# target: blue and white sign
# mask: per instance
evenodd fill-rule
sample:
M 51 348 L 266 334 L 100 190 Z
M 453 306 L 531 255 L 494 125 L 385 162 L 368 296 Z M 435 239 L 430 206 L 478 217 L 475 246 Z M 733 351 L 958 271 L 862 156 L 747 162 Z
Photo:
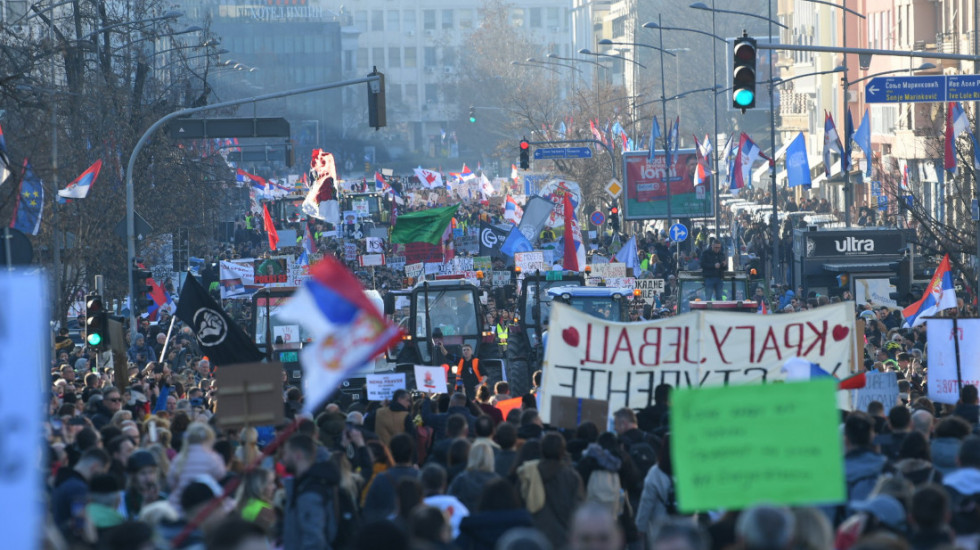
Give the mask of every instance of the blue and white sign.
M 887 196 L 881 195 L 882 196 L 878 196 L 878 209 L 881 211 L 886 211 L 888 207 L 888 200 Z
M 684 224 L 678 223 L 674 223 L 669 229 L 669 235 L 672 241 L 681 242 L 687 239 L 688 234 L 688 230 Z
M 605 221 L 605 217 L 602 212 L 597 210 L 592 213 L 590 217 L 590 221 L 595 225 L 598 226 L 602 225 Z
M 871 186 L 872 194 L 875 196 L 882 196 L 881 183 L 880 181 L 873 181 L 871 182 Z
M 866 86 L 865 102 L 870 103 L 896 103 L 962 101 L 975 101 L 980 100 L 980 75 L 963 74 L 946 76 L 939 75 L 919 76 L 887 77 L 878 77 L 871 80 Z
M 533 158 L 537 160 L 568 159 L 593 158 L 592 151 L 589 147 L 557 147 L 555 148 L 539 148 L 534 150 Z

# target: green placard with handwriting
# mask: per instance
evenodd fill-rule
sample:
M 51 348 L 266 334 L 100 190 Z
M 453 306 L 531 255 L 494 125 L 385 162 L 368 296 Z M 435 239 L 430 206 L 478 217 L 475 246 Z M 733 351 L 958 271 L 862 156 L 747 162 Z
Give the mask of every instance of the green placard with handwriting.
M 794 505 L 839 503 L 845 499 L 842 440 L 839 428 L 840 418 L 836 403 L 836 379 L 828 378 L 808 382 L 699 388 L 675 391 L 671 397 L 671 453 L 679 508 L 685 512 L 718 509 L 740 509 L 761 503 Z

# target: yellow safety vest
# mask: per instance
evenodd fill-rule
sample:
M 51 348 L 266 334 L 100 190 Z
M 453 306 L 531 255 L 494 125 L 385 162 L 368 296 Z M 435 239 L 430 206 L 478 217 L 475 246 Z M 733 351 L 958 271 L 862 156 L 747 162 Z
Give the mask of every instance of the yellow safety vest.
M 496 333 L 499 340 L 501 344 L 506 344 L 507 342 L 509 330 L 508 328 L 498 323 L 496 327 Z

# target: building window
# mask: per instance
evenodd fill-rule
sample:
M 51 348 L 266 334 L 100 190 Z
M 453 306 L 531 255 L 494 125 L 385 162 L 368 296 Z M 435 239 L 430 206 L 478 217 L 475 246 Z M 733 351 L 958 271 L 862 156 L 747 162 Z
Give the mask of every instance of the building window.
M 529 22 L 531 28 L 542 28 L 542 8 L 530 8 L 529 13 Z
M 375 66 L 385 66 L 384 55 L 384 48 L 380 47 L 373 47 L 372 50 L 372 64 Z
M 367 48 L 358 48 L 356 58 L 356 66 L 360 69 L 364 69 L 368 67 L 369 63 L 368 56 L 368 52 Z
M 525 20 L 526 16 L 524 8 L 513 8 L 511 11 L 511 22 L 514 27 L 520 28 L 525 27 Z
M 368 31 L 368 12 L 365 10 L 356 10 L 354 13 L 354 26 L 363 31 Z
M 424 47 L 424 57 L 423 66 L 427 68 L 435 66 L 437 62 L 436 53 L 436 47 Z
M 555 7 L 550 7 L 546 9 L 546 23 L 547 27 L 552 28 L 556 28 L 560 27 L 560 21 L 559 17 L 560 13 L 559 8 Z
M 426 103 L 431 104 L 438 103 L 438 86 L 435 84 L 425 84 L 425 99 Z
M 442 12 L 442 29 L 450 29 L 454 28 L 454 14 L 452 9 L 443 9 Z
M 417 67 L 417 48 L 413 47 L 406 47 L 404 51 L 404 66 L 408 68 L 412 68 Z
M 388 67 L 397 68 L 401 67 L 401 50 L 397 47 L 388 47 Z
M 393 105 L 397 105 L 401 104 L 402 100 L 402 86 L 399 84 L 391 84 L 386 82 L 386 101 L 388 101 Z
M 458 24 L 459 28 L 469 29 L 474 27 L 474 11 L 471 9 L 461 9 L 457 11 L 459 21 Z
M 400 30 L 400 12 L 396 10 L 389 10 L 387 13 L 387 29 L 389 32 L 396 31 Z
M 417 30 L 416 25 L 416 12 L 413 10 L 408 10 L 403 12 L 403 26 L 405 31 L 409 31 L 413 32 Z
M 442 64 L 445 66 L 455 66 L 457 62 L 457 52 L 455 47 L 447 46 L 442 48 Z
M 620 17 L 613 20 L 612 29 L 612 33 L 614 38 L 624 37 L 626 33 L 625 28 L 626 17 Z
M 405 85 L 404 90 L 404 102 L 412 108 L 416 108 L 418 104 L 418 88 L 416 83 L 410 83 Z
M 423 30 L 432 30 L 436 29 L 436 10 L 432 9 L 423 10 Z
M 384 12 L 381 10 L 371 10 L 371 31 L 384 31 Z

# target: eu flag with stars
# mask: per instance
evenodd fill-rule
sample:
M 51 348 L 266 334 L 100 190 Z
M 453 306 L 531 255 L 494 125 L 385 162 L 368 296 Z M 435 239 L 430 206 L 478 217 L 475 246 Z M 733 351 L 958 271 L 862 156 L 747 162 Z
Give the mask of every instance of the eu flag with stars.
M 43 210 L 44 194 L 43 184 L 39 177 L 34 173 L 29 161 L 25 158 L 23 172 L 18 197 L 10 227 L 32 235 L 37 235 L 40 228 Z

